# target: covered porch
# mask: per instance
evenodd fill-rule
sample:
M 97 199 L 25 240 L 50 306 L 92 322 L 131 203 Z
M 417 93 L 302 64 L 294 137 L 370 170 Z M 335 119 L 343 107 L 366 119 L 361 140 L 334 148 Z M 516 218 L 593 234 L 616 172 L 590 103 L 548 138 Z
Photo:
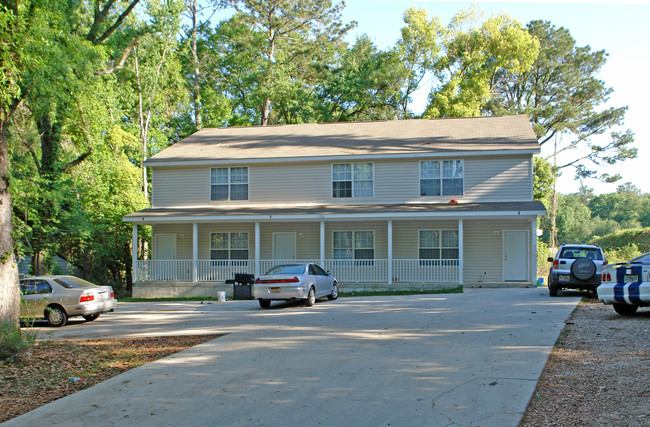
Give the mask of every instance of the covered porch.
M 323 207 L 272 209 L 254 208 L 230 209 L 150 209 L 129 215 L 124 219 L 133 223 L 133 284 L 154 283 L 158 286 L 175 283 L 217 286 L 234 277 L 234 273 L 249 273 L 259 276 L 276 264 L 298 262 L 313 262 L 332 272 L 343 287 L 348 284 L 403 288 L 406 284 L 427 285 L 464 285 L 515 282 L 521 284 L 531 284 L 536 282 L 536 215 L 543 213 L 534 202 L 501 204 L 364 206 L 364 212 L 358 212 L 356 207 Z M 153 259 L 142 259 L 137 254 L 138 224 L 152 225 Z

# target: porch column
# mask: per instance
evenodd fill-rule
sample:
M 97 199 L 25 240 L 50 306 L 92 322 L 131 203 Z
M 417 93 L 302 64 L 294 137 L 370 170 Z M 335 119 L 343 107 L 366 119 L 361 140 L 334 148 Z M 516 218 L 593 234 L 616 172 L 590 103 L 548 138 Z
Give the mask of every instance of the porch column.
M 537 287 L 537 226 L 537 221 L 535 217 L 531 221 L 531 248 L 532 252 L 531 267 L 531 275 L 530 273 L 532 283 L 532 287 Z
M 327 270 L 327 267 L 325 265 L 325 221 L 321 220 L 319 224 L 320 228 L 319 237 L 319 264 L 323 269 Z
M 260 243 L 261 239 L 260 234 L 260 222 L 255 222 L 255 238 L 254 236 L 255 244 L 255 252 L 254 273 L 256 278 L 261 275 L 260 260 L 260 256 L 261 252 Z
M 393 272 L 393 233 L 392 220 L 388 220 L 387 235 L 388 242 L 387 247 L 388 264 L 387 266 L 388 284 L 392 284 Z
M 192 243 L 193 241 L 192 258 L 192 282 L 195 283 L 198 281 L 198 267 L 197 263 L 198 259 L 198 224 L 193 222 L 193 238 Z
M 138 279 L 137 274 L 138 250 L 138 228 L 137 223 L 133 222 L 132 227 L 133 227 L 132 238 L 132 283 L 136 283 Z
M 464 258 L 464 236 L 463 223 L 463 219 L 458 219 L 459 242 L 459 272 L 458 276 L 459 280 L 459 285 L 463 285 L 463 280 Z

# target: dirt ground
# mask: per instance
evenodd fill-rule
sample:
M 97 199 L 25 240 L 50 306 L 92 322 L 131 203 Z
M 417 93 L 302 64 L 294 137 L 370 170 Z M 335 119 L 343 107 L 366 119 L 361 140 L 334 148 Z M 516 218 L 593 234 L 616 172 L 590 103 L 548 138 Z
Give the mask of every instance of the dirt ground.
M 635 316 L 626 317 L 616 314 L 610 306 L 606 306 L 593 298 L 580 304 L 568 320 L 548 360 L 520 426 L 650 426 L 650 386 L 648 382 L 650 361 L 650 308 L 640 309 Z M 86 341 L 52 341 L 39 343 L 30 352 L 0 366 L 0 423 L 47 403 L 98 383 L 125 371 L 201 343 L 219 337 L 211 336 L 167 337 Z
M 580 304 L 568 320 L 547 362 L 520 426 L 650 426 L 650 308 L 639 309 L 636 315 L 627 317 L 616 314 L 611 306 L 606 306 L 595 299 L 589 299 Z

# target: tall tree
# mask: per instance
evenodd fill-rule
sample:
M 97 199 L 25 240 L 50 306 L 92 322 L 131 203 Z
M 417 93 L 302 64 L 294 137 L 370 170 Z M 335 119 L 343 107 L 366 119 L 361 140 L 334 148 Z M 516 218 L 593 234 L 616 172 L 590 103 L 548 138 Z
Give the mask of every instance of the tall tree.
M 9 322 L 18 324 L 20 295 L 19 293 L 17 268 L 14 259 L 14 246 L 12 236 L 12 219 L 11 196 L 9 192 L 10 166 L 8 154 L 8 130 L 12 117 L 20 102 L 21 96 L 20 83 L 21 73 L 25 63 L 21 48 L 27 40 L 28 28 L 32 19 L 29 9 L 19 8 L 18 0 L 0 0 L 0 322 Z
M 423 117 L 427 118 L 444 117 L 465 117 L 478 116 L 483 113 L 488 102 L 492 99 L 493 89 L 498 83 L 500 75 L 504 73 L 520 74 L 529 71 L 539 51 L 539 42 L 523 28 L 519 22 L 504 14 L 488 18 L 480 26 L 476 25 L 482 18 L 482 13 L 476 8 L 470 8 L 457 13 L 445 31 L 444 51 L 435 67 L 439 85 L 433 89 L 429 96 L 429 103 Z
M 90 5 L 77 2 L 51 1 L 42 4 L 39 0 L 0 0 L 0 76 L 0 183 L 0 302 L 0 316 L 2 320 L 17 321 L 19 300 L 17 272 L 13 256 L 13 249 L 11 215 L 12 210 L 9 189 L 9 177 L 8 139 L 11 120 L 21 102 L 25 100 L 40 133 L 40 159 L 39 172 L 43 178 L 54 182 L 61 172 L 79 163 L 89 155 L 89 151 L 80 153 L 76 159 L 61 159 L 62 136 L 71 116 L 79 117 L 75 112 L 77 90 L 83 87 L 83 77 L 96 70 L 97 64 L 102 63 L 111 55 L 100 46 L 117 31 L 140 0 L 126 2 L 110 0 L 104 3 L 96 2 Z
M 248 99 L 241 102 L 248 102 L 251 98 L 259 115 L 259 124 L 266 125 L 272 121 L 272 105 L 302 89 L 303 83 L 309 79 L 313 72 L 311 65 L 320 55 L 327 52 L 328 46 L 339 42 L 351 26 L 341 23 L 342 2 L 334 5 L 331 0 L 228 0 L 227 4 L 235 8 L 239 13 L 234 19 L 225 23 L 239 28 L 230 32 L 231 37 L 228 41 L 231 50 L 241 50 L 251 55 L 256 77 L 254 82 L 255 88 Z
M 316 118 L 318 122 L 388 120 L 398 118 L 400 114 L 402 96 L 400 91 L 403 80 L 397 71 L 401 66 L 400 57 L 393 51 L 379 51 L 367 36 L 361 36 L 351 48 L 341 47 L 334 65 L 325 65 L 321 70 L 322 76 L 318 81 L 316 90 L 318 100 L 315 107 L 318 112 Z
M 446 30 L 439 18 L 435 16 L 429 19 L 426 9 L 409 8 L 405 11 L 404 20 L 405 25 L 401 30 L 401 37 L 396 44 L 395 49 L 401 61 L 404 71 L 404 79 L 400 104 L 402 117 L 406 118 L 412 115 L 408 107 L 413 93 L 419 89 L 426 75 L 434 71 L 436 65 L 440 60 L 440 55 L 443 47 Z
M 633 147 L 634 137 L 629 130 L 623 132 L 615 131 L 610 133 L 609 141 L 593 140 L 597 136 L 602 135 L 622 125 L 627 107 L 603 107 L 607 102 L 612 91 L 597 75 L 606 62 L 607 54 L 604 50 L 592 51 L 589 46 L 579 47 L 566 28 L 557 28 L 548 21 L 532 21 L 527 27 L 529 33 L 540 41 L 540 54 L 529 71 L 513 72 L 504 69 L 499 72 L 493 89 L 494 97 L 486 109 L 495 114 L 527 114 L 536 132 L 540 145 L 554 144 L 551 157 L 558 173 L 567 168 L 573 168 L 578 179 L 594 178 L 613 183 L 621 177 L 597 170 L 601 164 L 609 165 L 637 156 L 637 150 Z M 553 222 L 550 245 L 554 247 L 556 227 Z M 556 217 L 552 206 L 551 217 Z

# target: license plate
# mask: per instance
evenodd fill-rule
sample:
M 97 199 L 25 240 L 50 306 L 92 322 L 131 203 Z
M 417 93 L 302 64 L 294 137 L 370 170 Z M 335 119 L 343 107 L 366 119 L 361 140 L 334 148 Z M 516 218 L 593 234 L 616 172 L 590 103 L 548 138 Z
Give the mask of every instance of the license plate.
M 270 293 L 280 293 L 280 288 L 276 287 L 274 288 L 270 288 Z
M 570 280 L 570 276 L 566 275 L 560 275 L 559 278 L 559 280 L 563 280 L 567 281 Z
M 637 282 L 638 280 L 638 276 L 639 275 L 635 274 L 624 275 L 624 282 L 626 283 L 630 283 Z

